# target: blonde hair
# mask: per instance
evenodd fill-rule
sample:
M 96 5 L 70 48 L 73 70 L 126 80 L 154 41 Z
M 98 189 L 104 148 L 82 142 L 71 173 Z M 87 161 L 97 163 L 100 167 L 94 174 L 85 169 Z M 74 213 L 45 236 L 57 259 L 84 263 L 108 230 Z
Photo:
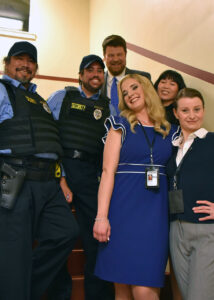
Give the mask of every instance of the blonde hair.
M 167 136 L 169 132 L 171 127 L 169 123 L 165 118 L 165 111 L 162 104 L 160 99 L 152 84 L 150 80 L 145 77 L 138 74 L 128 74 L 119 81 L 118 86 L 118 91 L 119 103 L 120 115 L 126 118 L 130 124 L 131 130 L 134 133 L 134 127 L 137 125 L 138 121 L 136 117 L 135 112 L 130 109 L 126 104 L 123 97 L 122 92 L 122 86 L 123 82 L 130 78 L 134 79 L 140 83 L 143 89 L 147 111 L 149 117 L 154 124 L 154 129 L 165 137 Z

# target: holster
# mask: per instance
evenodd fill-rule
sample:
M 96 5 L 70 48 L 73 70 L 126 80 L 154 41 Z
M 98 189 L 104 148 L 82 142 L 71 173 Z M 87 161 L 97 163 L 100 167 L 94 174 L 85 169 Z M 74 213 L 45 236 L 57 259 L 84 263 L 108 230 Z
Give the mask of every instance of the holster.
M 1 182 L 0 187 L 1 189 L 0 206 L 7 209 L 13 209 L 15 205 L 17 197 L 21 189 L 26 175 L 26 171 L 24 169 L 20 170 L 16 170 L 5 162 L 3 162 L 0 168 L 1 176 Z

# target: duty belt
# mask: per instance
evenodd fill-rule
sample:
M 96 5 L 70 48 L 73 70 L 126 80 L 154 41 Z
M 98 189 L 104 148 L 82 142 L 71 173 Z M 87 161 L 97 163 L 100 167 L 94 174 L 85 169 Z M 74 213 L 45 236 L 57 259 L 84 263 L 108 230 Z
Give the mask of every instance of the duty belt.
M 18 170 L 21 169 L 25 169 L 26 173 L 25 179 L 29 180 L 40 181 L 47 181 L 52 179 L 55 178 L 55 174 L 56 162 L 55 160 L 32 157 L 21 158 L 4 155 L 0 157 L 1 162 L 5 162 L 13 167 Z

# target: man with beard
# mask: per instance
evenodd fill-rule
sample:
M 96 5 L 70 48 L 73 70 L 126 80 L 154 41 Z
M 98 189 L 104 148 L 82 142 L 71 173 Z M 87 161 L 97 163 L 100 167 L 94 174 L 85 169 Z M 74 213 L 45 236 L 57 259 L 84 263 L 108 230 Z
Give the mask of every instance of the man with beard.
M 117 35 L 110 35 L 104 39 L 103 44 L 102 42 L 104 60 L 108 70 L 105 74 L 105 82 L 102 88 L 102 94 L 106 96 L 111 99 L 111 103 L 119 113 L 118 107 L 118 103 L 117 86 L 118 81 L 128 74 L 135 74 L 133 73 L 139 74 L 148 78 L 151 80 L 151 76 L 149 73 L 141 71 L 126 68 L 126 61 L 127 49 L 126 42 L 121 36 Z
M 13 44 L 4 60 L 5 69 L 3 77 L 0 81 L 0 184 L 1 191 L 0 202 L 0 300 L 39 300 L 65 262 L 74 245 L 78 232 L 78 227 L 69 207 L 55 178 L 55 169 L 57 161 L 63 153 L 56 125 L 50 110 L 45 100 L 36 93 L 36 85 L 30 82 L 35 76 L 38 67 L 37 60 L 37 49 L 33 44 L 23 41 Z M 32 245 L 35 239 L 39 242 L 37 247 L 32 250 Z
M 79 225 L 81 237 L 86 257 L 84 287 L 85 285 L 85 300 L 107 300 L 114 299 L 112 292 L 107 283 L 94 276 L 94 269 L 96 258 L 98 243 L 93 237 L 93 226 L 97 211 L 97 196 L 103 148 L 102 138 L 105 134 L 104 121 L 110 115 L 109 103 L 109 99 L 101 96 L 101 90 L 104 80 L 104 64 L 101 58 L 95 55 L 84 56 L 79 69 L 79 87 L 67 87 L 64 89 L 56 92 L 49 98 L 48 103 L 59 126 L 61 142 L 65 155 L 62 162 L 65 174 L 61 179 L 61 187 L 68 203 L 73 203 L 75 208 L 77 221 Z M 69 275 L 65 276 L 65 267 L 61 273 L 61 277 L 57 278 L 55 286 L 53 286 L 52 293 L 63 286 L 71 287 Z

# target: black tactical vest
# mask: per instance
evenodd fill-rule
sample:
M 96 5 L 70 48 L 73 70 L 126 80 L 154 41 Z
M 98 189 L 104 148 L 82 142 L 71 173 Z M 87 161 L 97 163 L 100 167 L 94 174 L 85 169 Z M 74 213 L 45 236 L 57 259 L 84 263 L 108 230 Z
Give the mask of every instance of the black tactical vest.
M 63 101 L 59 117 L 59 126 L 61 142 L 64 150 L 75 149 L 82 151 L 85 151 L 91 154 L 100 154 L 103 149 L 103 145 L 102 138 L 105 133 L 104 123 L 105 119 L 109 116 L 110 112 L 109 107 L 109 99 L 107 98 L 101 97 L 97 100 L 90 99 L 81 97 L 80 93 L 78 89 L 74 87 L 66 87 L 66 95 Z
M 4 121 L 0 124 L 0 149 L 11 149 L 13 155 L 20 156 L 31 155 L 39 153 L 57 153 L 60 157 L 63 153 L 63 151 L 60 142 L 58 129 L 50 110 L 45 100 L 36 93 L 34 93 L 15 87 L 5 80 L 0 80 L 0 83 L 4 84 L 7 90 L 10 102 L 13 109 L 13 117 Z

